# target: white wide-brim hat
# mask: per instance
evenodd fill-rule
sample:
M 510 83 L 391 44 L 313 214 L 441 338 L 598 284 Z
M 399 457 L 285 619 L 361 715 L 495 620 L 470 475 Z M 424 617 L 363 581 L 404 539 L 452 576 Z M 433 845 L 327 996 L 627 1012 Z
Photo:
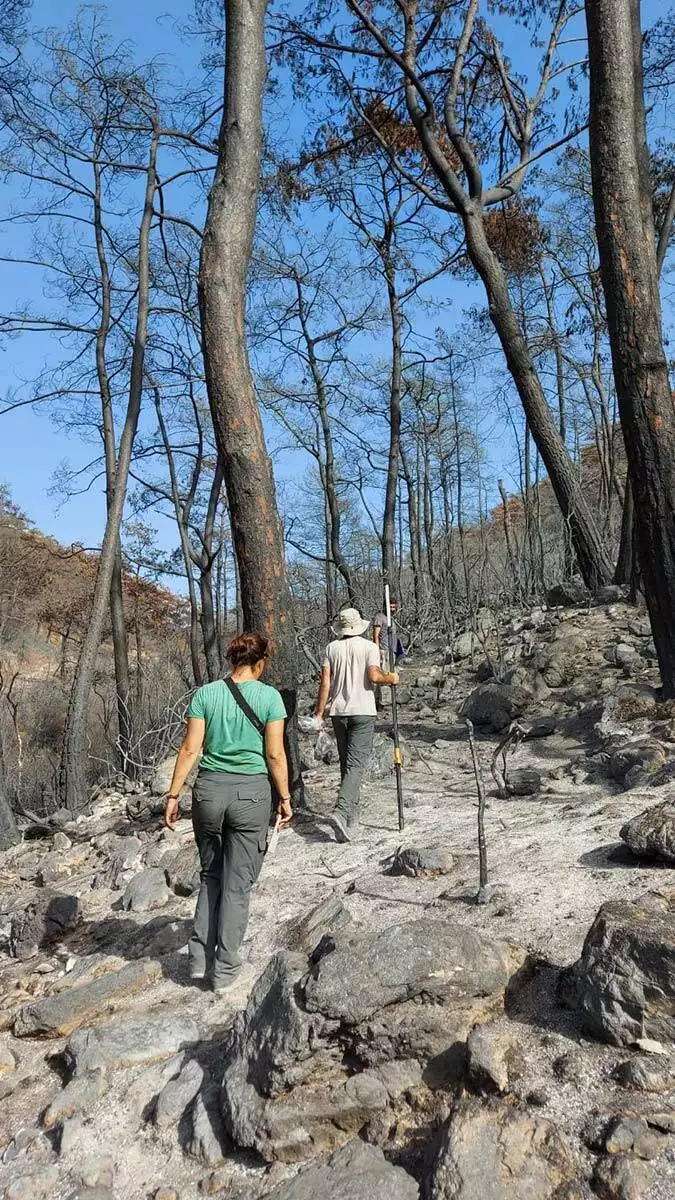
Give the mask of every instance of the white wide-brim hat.
M 354 636 L 363 634 L 367 629 L 370 623 L 368 620 L 364 620 L 358 610 L 354 608 L 346 608 L 339 612 L 332 628 L 337 637 Z

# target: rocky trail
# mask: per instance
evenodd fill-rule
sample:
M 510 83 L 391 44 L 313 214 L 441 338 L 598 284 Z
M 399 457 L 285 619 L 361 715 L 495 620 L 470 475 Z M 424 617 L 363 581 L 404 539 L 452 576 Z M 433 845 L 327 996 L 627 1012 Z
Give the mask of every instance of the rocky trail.
M 152 790 L 101 788 L 89 814 L 0 855 L 0 1187 L 7 1200 L 195 1200 L 199 1196 L 283 1200 L 584 1200 L 671 1200 L 675 1193 L 675 704 L 658 701 L 653 647 L 644 614 L 611 595 L 600 607 L 538 609 L 498 621 L 487 612 L 452 646 L 413 656 L 403 669 L 401 712 L 405 762 L 406 830 L 398 833 L 386 712 L 364 792 L 361 839 L 339 846 L 324 819 L 336 797 L 336 751 L 329 736 L 303 738 L 311 810 L 284 832 L 254 892 L 241 982 L 223 999 L 189 982 L 185 949 L 198 878 L 189 817 L 172 834 L 164 830 Z M 473 720 L 487 794 L 488 902 L 477 906 L 476 787 L 464 723 Z M 493 754 L 514 721 L 513 746 L 491 774 Z

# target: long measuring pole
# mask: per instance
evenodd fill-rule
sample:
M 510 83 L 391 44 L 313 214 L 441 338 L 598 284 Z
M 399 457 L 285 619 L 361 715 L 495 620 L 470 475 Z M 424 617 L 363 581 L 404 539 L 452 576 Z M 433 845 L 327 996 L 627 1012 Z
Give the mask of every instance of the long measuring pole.
M 404 828 L 404 811 L 402 769 L 403 765 L 400 744 L 398 721 L 398 704 L 395 685 L 391 688 L 392 704 L 392 716 L 394 747 L 394 764 L 396 781 L 398 812 L 398 825 L 401 832 Z M 389 648 L 389 665 L 391 673 L 395 671 L 397 638 L 395 622 L 392 617 L 391 607 L 390 588 L 388 583 L 385 587 L 385 609 L 387 621 Z

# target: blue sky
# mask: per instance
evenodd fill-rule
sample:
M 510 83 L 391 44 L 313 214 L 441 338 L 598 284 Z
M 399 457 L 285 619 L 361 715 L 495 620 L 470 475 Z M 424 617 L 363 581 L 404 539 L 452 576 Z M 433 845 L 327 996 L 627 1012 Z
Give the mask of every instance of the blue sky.
M 40 528 L 66 544 L 77 542 L 89 547 L 97 545 L 102 535 L 104 516 L 102 494 L 97 488 L 63 503 L 51 493 L 54 472 L 65 459 L 75 467 L 86 465 L 92 456 L 92 445 L 80 445 L 72 433 L 64 433 L 55 428 L 46 413 L 40 414 L 29 407 L 0 417 L 0 482 L 8 484 L 15 501 Z M 173 26 L 175 21 L 188 17 L 192 9 L 191 0 L 183 0 L 173 5 L 173 16 L 167 17 L 167 0 L 115 0 L 114 4 L 102 4 L 101 9 L 108 13 L 113 34 L 119 40 L 128 39 L 140 58 L 160 57 L 179 73 L 189 71 L 198 61 L 198 46 L 181 42 Z M 35 359 L 50 355 L 48 340 L 32 334 L 0 346 L 0 401 L 30 372 Z M 30 300 L 31 294 L 39 301 L 41 286 L 38 271 L 33 272 L 30 281 L 25 269 L 2 265 L 4 304 L 10 307 L 18 296 Z M 64 27 L 81 6 L 71 0 L 33 0 L 32 21 L 37 27 L 52 24 Z
M 85 494 L 62 503 L 51 493 L 54 472 L 66 458 L 73 467 L 83 466 L 92 456 L 92 445 L 81 444 L 73 433 L 65 433 L 54 427 L 47 413 L 23 408 L 0 418 L 0 481 L 8 484 L 17 503 L 40 528 L 67 544 L 75 541 L 93 547 L 100 540 L 103 522 L 103 497 L 96 485 Z M 167 0 L 119 0 L 99 6 L 107 13 L 114 38 L 128 39 L 139 59 L 159 57 L 177 74 L 189 75 L 196 66 L 201 47 L 195 42 L 182 41 L 175 25 L 190 17 L 193 0 L 175 0 L 170 17 L 166 15 Z M 0 401 L 26 377 L 30 377 L 36 360 L 48 356 L 56 349 L 48 339 L 30 335 L 0 345 Z M 37 271 L 27 274 L 25 269 L 2 265 L 4 305 L 10 308 L 18 298 L 40 301 L 41 280 Z M 81 6 L 73 0 L 33 0 L 32 23 L 37 26 L 51 23 L 63 27 Z M 454 298 L 457 316 L 462 307 L 480 297 L 467 283 L 450 282 L 448 294 Z M 298 455 L 282 455 L 275 465 L 279 481 L 287 480 L 298 466 Z M 660 12 L 660 0 L 650 0 L 642 6 L 646 24 Z M 499 432 L 490 431 L 492 460 L 500 461 Z M 161 539 L 174 545 L 171 530 L 160 530 Z M 523 38 L 523 55 L 531 53 Z

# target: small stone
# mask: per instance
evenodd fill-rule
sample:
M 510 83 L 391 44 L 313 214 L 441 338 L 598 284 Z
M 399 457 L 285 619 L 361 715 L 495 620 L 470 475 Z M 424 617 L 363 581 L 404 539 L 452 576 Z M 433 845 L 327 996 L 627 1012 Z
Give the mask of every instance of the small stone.
M 199 1186 L 199 1190 L 202 1195 L 209 1196 L 215 1196 L 229 1190 L 233 1180 L 232 1167 L 228 1166 L 212 1172 L 200 1181 Z
M 50 1128 L 61 1122 L 66 1121 L 77 1113 L 85 1112 L 96 1104 L 108 1091 L 108 1084 L 104 1074 L 100 1069 L 77 1076 L 70 1081 L 49 1106 L 44 1114 L 42 1123 L 45 1128 Z
M 467 1077 L 472 1088 L 478 1092 L 505 1094 L 511 1090 L 511 1083 L 524 1072 L 524 1059 L 518 1046 L 510 1036 L 498 1033 L 489 1026 L 479 1025 L 472 1030 L 467 1042 Z
M 582 1057 L 571 1052 L 558 1056 L 551 1065 L 554 1073 L 557 1078 L 564 1082 L 569 1083 L 579 1084 L 584 1077 L 583 1061 Z
M 651 1184 L 653 1173 L 651 1166 L 644 1161 L 622 1154 L 602 1158 L 596 1166 L 593 1178 L 593 1188 L 600 1200 L 643 1200 Z
M 23 961 L 35 956 L 42 948 L 60 941 L 68 933 L 75 929 L 83 919 L 79 898 L 72 896 L 45 892 L 12 917 L 10 933 L 10 953 L 13 957 Z
M 540 772 L 533 768 L 522 767 L 510 770 L 506 778 L 506 791 L 511 796 L 522 797 L 533 796 L 539 793 L 541 789 L 542 780 Z
M 423 877 L 432 878 L 450 873 L 454 870 L 456 863 L 454 856 L 447 848 L 440 845 L 425 847 L 412 847 L 400 848 L 396 851 L 390 871 L 390 875 L 402 875 L 410 877 Z
M 325 933 L 336 933 L 352 926 L 353 922 L 350 914 L 338 896 L 334 894 L 322 901 L 294 923 L 289 932 L 288 943 L 291 948 L 305 950 L 311 955 Z
M 138 912 L 144 912 L 163 907 L 169 900 L 170 894 L 166 884 L 165 872 L 158 868 L 148 868 L 133 877 L 128 884 L 122 896 L 122 907 L 125 911 Z
M 77 1179 L 82 1186 L 89 1189 L 103 1188 L 112 1189 L 115 1171 L 113 1159 L 108 1157 L 99 1158 L 92 1156 L 85 1159 L 77 1169 Z
M 621 827 L 619 835 L 636 855 L 648 859 L 659 859 L 671 864 L 675 864 L 675 799 L 670 799 L 660 804 L 650 807 Z
M 84 1126 L 84 1122 L 81 1115 L 77 1114 L 63 1122 L 60 1130 L 58 1147 L 60 1156 L 68 1155 L 77 1148 L 81 1141 Z
M 642 1118 L 622 1115 L 612 1121 L 605 1139 L 605 1148 L 608 1154 L 624 1154 L 629 1153 L 643 1159 L 650 1160 L 658 1156 L 661 1148 L 662 1139 L 658 1135 L 651 1132 L 646 1121 Z
M 173 1187 L 162 1185 L 153 1193 L 153 1200 L 179 1200 L 179 1194 Z
M 73 844 L 69 837 L 61 831 L 57 831 L 53 836 L 52 841 L 52 847 L 55 852 L 63 853 L 71 849 Z
M 652 1059 L 640 1057 L 633 1058 L 619 1064 L 613 1072 L 613 1078 L 624 1087 L 636 1089 L 641 1091 L 658 1093 L 668 1091 L 675 1084 L 675 1060 L 665 1056 L 659 1056 Z

